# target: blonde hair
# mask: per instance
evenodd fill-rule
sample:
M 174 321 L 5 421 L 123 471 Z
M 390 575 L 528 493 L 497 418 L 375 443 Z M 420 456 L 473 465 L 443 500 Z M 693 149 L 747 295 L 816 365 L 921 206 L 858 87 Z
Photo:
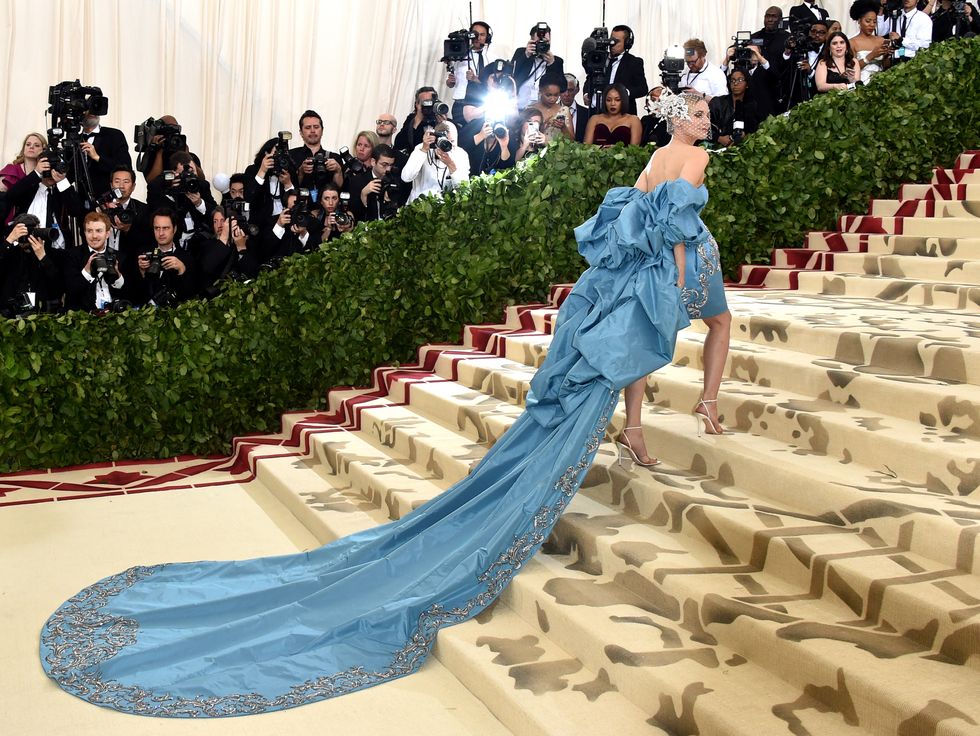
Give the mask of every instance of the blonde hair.
M 12 162 L 13 164 L 18 165 L 23 164 L 25 160 L 23 152 L 27 142 L 32 137 L 36 137 L 41 141 L 42 147 L 46 148 L 48 144 L 46 136 L 40 133 L 33 132 L 28 134 L 27 134 L 23 140 L 19 150 Z
M 358 140 L 363 137 L 367 139 L 371 144 L 372 150 L 380 144 L 380 139 L 376 132 L 371 130 L 364 130 L 357 133 L 354 138 L 351 145 L 352 148 L 356 149 Z

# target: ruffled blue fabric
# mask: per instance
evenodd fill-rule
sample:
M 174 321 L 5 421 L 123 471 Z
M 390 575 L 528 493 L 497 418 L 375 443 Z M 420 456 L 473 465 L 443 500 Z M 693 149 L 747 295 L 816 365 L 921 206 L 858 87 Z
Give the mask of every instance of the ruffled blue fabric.
M 617 391 L 671 361 L 678 331 L 691 324 L 676 285 L 678 274 L 672 246 L 681 242 L 691 251 L 709 235 L 698 215 L 707 200 L 706 190 L 681 179 L 664 182 L 649 193 L 630 187 L 610 189 L 595 216 L 574 230 L 581 254 L 590 264 L 561 308 L 551 350 L 563 357 L 549 361 L 535 374 L 527 401 L 528 411 L 543 425 L 556 426 L 584 400 L 583 388 L 597 381 Z
M 401 520 L 340 539 L 310 552 L 235 562 L 200 562 L 134 567 L 88 586 L 59 607 L 41 629 L 40 662 L 49 676 L 66 691 L 95 704 L 138 715 L 186 718 L 233 716 L 280 710 L 347 693 L 410 674 L 423 665 L 440 628 L 472 618 L 494 601 L 548 536 L 589 469 L 618 399 L 618 388 L 670 361 L 677 329 L 688 324 L 677 289 L 672 243 L 697 239 L 696 219 L 686 210 L 697 202 L 696 189 L 666 184 L 649 194 L 623 188 L 611 191 L 596 216 L 576 232 L 590 266 L 564 304 L 548 357 L 533 381 L 527 410 L 492 448 L 469 476 Z

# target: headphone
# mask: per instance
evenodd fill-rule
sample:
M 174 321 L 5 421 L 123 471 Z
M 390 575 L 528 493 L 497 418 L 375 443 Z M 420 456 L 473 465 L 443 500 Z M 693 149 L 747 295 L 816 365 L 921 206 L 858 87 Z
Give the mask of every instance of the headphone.
M 492 43 L 493 33 L 491 26 L 487 22 L 478 20 L 472 22 L 470 26 L 471 30 L 474 25 L 480 25 L 486 28 L 487 36 L 485 43 L 486 46 L 488 46 Z
M 624 41 L 624 50 L 629 51 L 633 47 L 635 40 L 634 32 L 630 27 L 625 25 L 621 27 L 625 30 L 627 35 Z

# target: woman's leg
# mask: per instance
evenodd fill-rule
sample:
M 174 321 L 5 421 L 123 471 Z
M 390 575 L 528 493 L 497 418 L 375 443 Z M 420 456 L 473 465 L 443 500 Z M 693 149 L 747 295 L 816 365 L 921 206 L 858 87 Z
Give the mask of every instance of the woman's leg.
M 628 385 L 625 390 L 626 420 L 625 426 L 639 428 L 641 424 L 641 410 L 646 384 L 646 376 Z M 626 442 L 631 448 L 642 463 L 651 463 L 653 458 L 648 457 L 643 436 L 642 429 L 623 430 L 623 434 L 626 438 Z
M 703 399 L 716 401 L 729 350 L 731 317 L 731 313 L 727 311 L 720 314 L 703 319 L 709 330 L 704 343 L 704 354 Z M 725 430 L 718 420 L 717 403 L 705 403 L 696 407 L 696 411 L 707 415 L 714 425 L 717 434 Z

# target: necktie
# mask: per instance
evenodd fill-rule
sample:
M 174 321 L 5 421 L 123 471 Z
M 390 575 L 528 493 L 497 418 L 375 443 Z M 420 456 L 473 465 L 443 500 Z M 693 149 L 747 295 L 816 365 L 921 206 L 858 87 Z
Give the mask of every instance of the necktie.
M 52 196 L 53 187 L 49 186 L 46 188 L 45 209 L 46 207 L 45 227 L 50 228 L 54 222 L 54 209 L 52 200 Z
M 908 15 L 903 15 L 901 27 L 901 35 L 903 38 L 906 34 L 908 26 Z
M 477 76 L 481 76 L 484 69 L 484 61 L 483 54 L 481 51 L 478 55 L 477 64 Z

